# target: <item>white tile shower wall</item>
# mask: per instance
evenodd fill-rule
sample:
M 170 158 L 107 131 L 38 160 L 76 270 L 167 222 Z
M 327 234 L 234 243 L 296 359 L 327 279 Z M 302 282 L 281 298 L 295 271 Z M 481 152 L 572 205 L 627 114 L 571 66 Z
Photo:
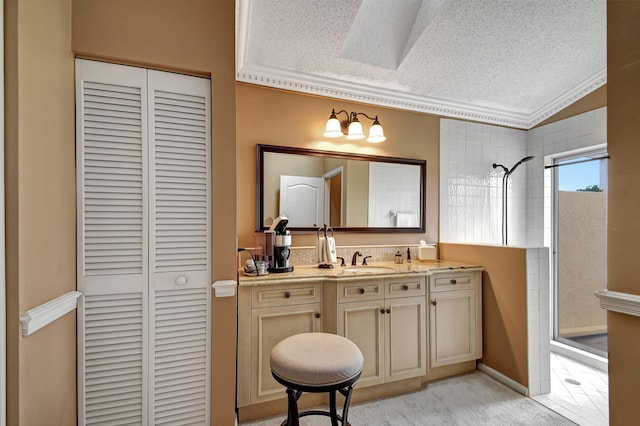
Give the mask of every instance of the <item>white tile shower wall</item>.
M 502 244 L 502 169 L 492 169 L 492 163 L 502 164 L 509 169 L 526 155 L 526 131 L 447 119 L 440 119 L 440 240 L 446 242 L 492 244 Z M 526 234 L 526 174 L 524 168 L 528 168 L 530 163 L 525 163 L 509 177 L 508 194 L 508 245 L 524 245 Z
M 535 155 L 531 168 L 527 168 L 527 244 L 534 246 L 550 246 L 551 240 L 551 201 L 552 193 L 550 171 L 544 169 L 544 161 L 545 157 L 607 143 L 607 108 L 604 107 L 527 131 L 527 155 Z
M 420 167 L 388 163 L 370 162 L 369 169 L 369 191 L 368 222 L 369 226 L 396 227 L 396 214 L 401 213 L 412 216 L 414 220 L 415 226 L 419 226 L 420 200 Z
M 539 248 L 528 248 L 526 252 L 527 266 L 527 296 L 528 350 L 529 396 L 534 396 L 550 392 L 550 363 L 549 354 L 550 324 L 549 301 L 549 250 L 545 247 Z

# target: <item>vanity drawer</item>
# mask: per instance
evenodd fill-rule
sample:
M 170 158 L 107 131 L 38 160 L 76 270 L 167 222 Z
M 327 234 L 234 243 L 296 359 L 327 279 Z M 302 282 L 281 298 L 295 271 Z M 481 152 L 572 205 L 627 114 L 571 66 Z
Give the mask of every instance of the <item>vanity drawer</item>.
M 252 308 L 257 308 L 288 305 L 295 305 L 299 304 L 321 302 L 322 294 L 322 282 L 310 282 L 308 283 L 299 283 L 290 285 L 258 286 L 252 288 Z
M 367 280 L 344 284 L 339 284 L 338 298 L 338 302 L 345 302 L 362 301 L 380 299 L 384 298 L 384 280 L 380 279 L 381 280 Z
M 425 290 L 426 286 L 424 277 L 406 277 L 408 278 L 388 279 L 386 280 L 385 293 L 385 298 L 392 298 L 416 296 L 424 296 L 426 292 Z
M 454 290 L 473 289 L 475 284 L 475 275 L 470 272 L 468 273 L 457 273 L 435 274 L 430 277 L 430 292 L 447 291 Z

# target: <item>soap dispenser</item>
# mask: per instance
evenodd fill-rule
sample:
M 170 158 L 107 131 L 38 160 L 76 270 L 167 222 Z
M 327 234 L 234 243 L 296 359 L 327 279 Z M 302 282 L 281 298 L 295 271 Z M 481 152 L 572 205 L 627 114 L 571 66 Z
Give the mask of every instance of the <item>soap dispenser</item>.
M 403 262 L 403 258 L 401 253 L 399 252 L 401 251 L 397 251 L 394 257 L 394 264 L 402 264 Z

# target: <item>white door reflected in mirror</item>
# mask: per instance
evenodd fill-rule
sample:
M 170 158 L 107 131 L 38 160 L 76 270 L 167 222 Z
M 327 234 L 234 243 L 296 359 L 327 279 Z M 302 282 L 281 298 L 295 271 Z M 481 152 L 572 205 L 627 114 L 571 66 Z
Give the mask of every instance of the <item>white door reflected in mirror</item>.
M 324 179 L 315 177 L 294 176 L 280 175 L 280 194 L 279 215 L 284 215 L 289 219 L 288 226 L 301 227 L 315 227 L 324 225 Z

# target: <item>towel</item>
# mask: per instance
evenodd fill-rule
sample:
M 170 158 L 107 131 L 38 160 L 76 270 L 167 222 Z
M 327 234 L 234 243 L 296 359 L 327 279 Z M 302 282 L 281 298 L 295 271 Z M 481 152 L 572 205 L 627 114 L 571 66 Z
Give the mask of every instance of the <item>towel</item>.
M 419 227 L 417 214 L 411 213 L 396 213 L 396 227 Z
M 327 253 L 326 245 L 327 247 L 325 237 L 321 236 L 318 237 L 317 246 L 317 253 L 318 257 L 317 259 L 318 263 L 325 263 L 326 261 L 326 251 Z
M 337 258 L 336 245 L 334 237 L 326 237 L 325 244 L 326 247 L 325 262 L 329 263 L 333 263 L 337 262 Z

